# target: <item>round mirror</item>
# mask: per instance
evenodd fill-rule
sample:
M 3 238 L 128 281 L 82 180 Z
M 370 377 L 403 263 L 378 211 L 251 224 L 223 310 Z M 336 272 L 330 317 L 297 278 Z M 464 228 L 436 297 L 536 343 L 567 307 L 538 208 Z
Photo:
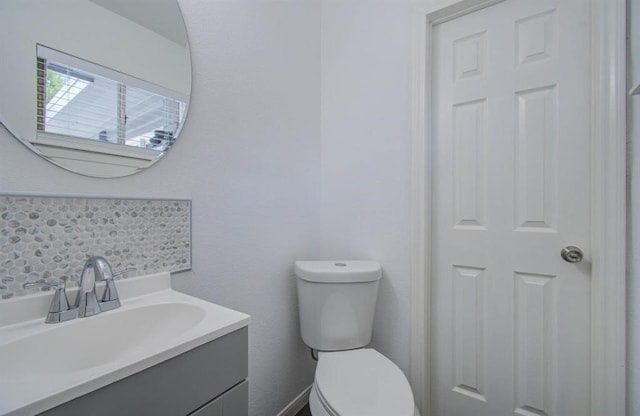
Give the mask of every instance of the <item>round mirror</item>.
M 2 63 L 0 67 L 0 122 L 20 141 L 47 160 L 70 171 L 90 176 L 108 178 L 130 175 L 148 167 L 159 160 L 176 142 L 186 117 L 191 89 L 191 65 L 185 25 L 176 0 L 1 0 L 0 8 L 0 54 Z

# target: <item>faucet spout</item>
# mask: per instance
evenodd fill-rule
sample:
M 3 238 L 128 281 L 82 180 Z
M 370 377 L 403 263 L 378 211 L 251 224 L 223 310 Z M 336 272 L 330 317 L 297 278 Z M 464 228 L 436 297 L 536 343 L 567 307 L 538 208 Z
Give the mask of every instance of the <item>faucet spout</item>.
M 78 317 L 81 318 L 91 316 L 101 312 L 99 306 L 95 289 L 96 275 L 95 263 L 91 257 L 90 259 L 86 261 L 82 271 L 79 287 L 75 302 L 75 305 L 78 309 Z

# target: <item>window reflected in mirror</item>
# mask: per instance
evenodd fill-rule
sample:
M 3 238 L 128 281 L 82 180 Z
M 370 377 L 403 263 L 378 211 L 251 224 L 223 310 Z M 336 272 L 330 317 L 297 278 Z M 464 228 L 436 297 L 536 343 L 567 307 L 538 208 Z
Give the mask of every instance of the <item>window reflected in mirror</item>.
M 61 140 L 68 138 L 80 138 L 153 150 L 163 152 L 172 145 L 177 134 L 186 110 L 186 103 L 167 95 L 171 94 L 152 84 L 78 58 L 38 45 L 37 70 L 37 131 L 38 139 Z

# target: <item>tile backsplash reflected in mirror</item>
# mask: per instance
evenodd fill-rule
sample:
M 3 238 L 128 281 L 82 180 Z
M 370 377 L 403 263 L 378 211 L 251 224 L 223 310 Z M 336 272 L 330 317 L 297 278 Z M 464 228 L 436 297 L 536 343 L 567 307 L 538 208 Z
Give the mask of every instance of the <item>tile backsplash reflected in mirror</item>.
M 191 201 L 182 199 L 132 199 L 11 195 L 0 195 L 0 301 L 35 292 L 34 288 L 26 292 L 21 285 L 27 282 L 67 280 L 67 287 L 77 286 L 82 266 L 87 258 L 94 255 L 104 256 L 110 263 L 114 272 L 127 268 L 136 268 L 127 275 L 132 276 L 168 271 L 173 272 L 191 269 Z

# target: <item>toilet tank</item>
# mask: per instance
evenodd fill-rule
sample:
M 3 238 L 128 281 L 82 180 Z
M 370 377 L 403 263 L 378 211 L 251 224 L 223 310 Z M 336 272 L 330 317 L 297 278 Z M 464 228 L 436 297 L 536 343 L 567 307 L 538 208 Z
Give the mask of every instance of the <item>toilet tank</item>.
M 369 344 L 371 339 L 373 320 L 381 271 L 380 264 L 374 261 L 296 261 L 295 267 L 298 295 L 301 335 L 305 344 L 314 349 L 322 351 L 333 351 L 359 348 Z

